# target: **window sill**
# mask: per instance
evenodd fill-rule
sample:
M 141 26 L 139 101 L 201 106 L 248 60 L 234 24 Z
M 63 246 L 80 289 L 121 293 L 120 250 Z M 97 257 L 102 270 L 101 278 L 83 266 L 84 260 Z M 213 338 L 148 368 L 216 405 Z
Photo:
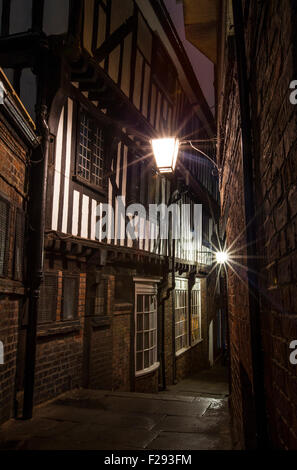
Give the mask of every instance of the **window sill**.
M 203 342 L 203 339 L 198 339 L 198 340 L 189 346 L 186 346 L 188 347 L 182 349 L 177 352 L 176 352 L 175 356 L 178 357 L 182 355 L 188 351 L 192 348 L 196 346 L 200 343 Z
M 149 374 L 153 372 L 159 368 L 160 364 L 161 363 L 157 362 L 150 367 L 141 371 L 137 371 L 135 374 L 136 378 L 139 377 Z
M 59 335 L 63 335 L 75 332 L 80 331 L 81 327 L 80 321 L 78 320 L 70 321 L 61 323 L 61 322 L 50 324 L 39 325 L 38 327 L 37 334 L 38 337 L 45 337 Z
M 72 178 L 72 180 L 81 185 L 86 187 L 99 194 L 105 197 L 106 195 L 107 197 L 107 191 L 104 189 L 91 183 L 77 175 L 73 175 Z
M 175 353 L 175 356 L 178 357 L 182 355 L 187 352 L 187 351 L 191 349 L 191 346 L 188 346 L 184 348 Z

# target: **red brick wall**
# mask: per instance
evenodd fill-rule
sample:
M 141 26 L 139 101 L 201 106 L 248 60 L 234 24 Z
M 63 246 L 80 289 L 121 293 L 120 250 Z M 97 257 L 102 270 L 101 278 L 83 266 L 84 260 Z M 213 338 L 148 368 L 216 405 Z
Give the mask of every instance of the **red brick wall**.
M 90 363 L 89 388 L 106 389 L 112 389 L 112 333 L 109 324 L 108 326 L 96 327 L 92 327 L 90 342 L 91 340 L 90 348 Z
M 50 399 L 68 390 L 82 386 L 83 348 L 84 316 L 85 310 L 86 277 L 85 273 L 79 273 L 78 313 L 78 317 L 72 322 L 62 322 L 61 317 L 62 287 L 63 276 L 68 272 L 58 271 L 58 290 L 57 301 L 56 322 L 38 326 L 38 332 L 37 348 L 36 359 L 35 386 L 34 400 L 36 404 Z M 76 272 L 72 266 L 71 273 Z M 47 262 L 45 267 L 47 270 Z
M 131 391 L 131 374 L 132 370 L 131 357 L 131 317 L 134 313 L 134 306 L 130 304 L 115 304 L 113 318 L 113 344 L 112 371 L 113 375 L 112 386 L 112 390 Z
M 143 376 L 140 376 L 135 379 L 135 390 L 133 391 L 140 393 L 154 393 L 158 392 L 158 370 L 156 370 L 152 372 Z
M 16 209 L 25 210 L 25 197 L 26 189 L 25 185 L 27 169 L 27 150 L 25 146 L 19 139 L 2 115 L 0 117 L 0 195 L 10 203 L 10 216 L 8 238 L 8 260 L 6 276 L 0 278 L 0 340 L 4 346 L 4 364 L 0 366 L 0 423 L 10 418 L 13 414 L 13 406 L 15 390 L 17 353 L 18 347 L 18 330 L 19 319 L 22 311 L 24 296 L 24 290 L 22 282 L 13 280 L 14 238 L 16 214 Z
M 13 407 L 15 383 L 16 364 L 18 333 L 19 302 L 10 298 L 10 296 L 5 296 L 5 298 L 0 301 L 0 339 L 4 346 L 4 364 L 0 366 L 0 423 L 1 423 L 10 418 L 13 412 Z
M 289 101 L 289 82 L 297 78 L 296 59 L 296 38 L 293 37 L 296 23 L 296 6 L 290 0 L 265 2 L 254 1 L 245 4 L 246 32 L 251 111 L 255 162 L 254 167 L 255 172 L 254 187 L 258 217 L 257 249 L 259 256 L 261 305 L 262 343 L 264 354 L 265 388 L 269 434 L 274 446 L 284 448 L 297 448 L 297 412 L 296 408 L 297 368 L 289 363 L 289 342 L 297 338 L 297 314 L 295 297 L 297 273 L 296 256 L 297 214 L 296 199 L 297 163 L 296 130 L 296 108 Z M 229 60 L 229 69 L 225 69 L 224 99 L 222 103 L 222 118 L 218 127 L 224 136 L 224 144 L 221 148 L 220 158 L 224 166 L 221 195 L 223 217 L 227 218 L 226 232 L 228 246 L 244 231 L 244 218 L 239 108 L 236 64 Z M 249 401 L 252 395 L 252 372 L 250 340 L 248 295 L 246 286 L 229 270 L 228 291 L 232 386 L 231 401 L 236 432 L 241 445 L 245 446 L 245 438 L 251 440 L 248 418 L 251 408 Z M 237 247 L 245 242 L 244 235 L 237 241 Z M 238 273 L 244 280 L 246 271 L 242 270 Z

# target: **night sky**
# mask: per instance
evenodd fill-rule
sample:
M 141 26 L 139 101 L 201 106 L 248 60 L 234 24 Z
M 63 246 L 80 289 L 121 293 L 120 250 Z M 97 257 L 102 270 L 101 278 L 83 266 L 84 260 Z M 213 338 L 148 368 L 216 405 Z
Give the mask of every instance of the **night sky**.
M 181 2 L 177 4 L 176 0 L 163 0 L 171 16 L 173 22 L 179 34 L 197 77 L 205 97 L 213 112 L 215 111 L 213 107 L 215 103 L 213 81 L 214 83 L 214 67 L 211 61 L 203 54 L 198 51 L 190 42 L 185 39 L 185 35 L 183 11 L 183 6 Z

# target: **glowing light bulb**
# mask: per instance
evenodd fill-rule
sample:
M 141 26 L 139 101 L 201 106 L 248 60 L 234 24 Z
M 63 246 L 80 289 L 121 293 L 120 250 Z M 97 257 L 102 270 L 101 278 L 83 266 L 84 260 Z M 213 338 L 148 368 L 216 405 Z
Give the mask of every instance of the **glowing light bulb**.
M 223 251 L 219 251 L 215 253 L 216 258 L 216 262 L 219 264 L 223 264 L 227 262 L 229 257 L 227 252 Z

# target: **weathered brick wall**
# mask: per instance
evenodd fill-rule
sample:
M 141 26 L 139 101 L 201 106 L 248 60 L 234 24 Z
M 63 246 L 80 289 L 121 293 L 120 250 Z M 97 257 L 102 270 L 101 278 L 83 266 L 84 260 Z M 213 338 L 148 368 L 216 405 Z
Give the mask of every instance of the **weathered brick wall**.
M 10 296 L 5 296 L 3 300 L 0 303 L 0 339 L 4 346 L 4 364 L 0 366 L 0 424 L 12 416 L 13 410 L 16 364 L 18 332 L 19 302 L 10 298 Z
M 35 390 L 34 398 L 35 404 L 43 402 L 74 388 L 81 386 L 82 346 L 81 336 L 78 334 L 70 334 L 59 338 L 59 335 L 45 339 L 38 338 L 36 361 Z
M 61 321 L 62 283 L 63 276 L 68 272 L 58 271 L 58 284 L 56 320 L 55 324 L 40 325 L 38 330 L 36 360 L 35 383 L 35 387 L 34 398 L 35 404 L 48 400 L 68 390 L 82 386 L 83 346 L 84 316 L 85 310 L 86 277 L 85 273 L 79 273 L 78 312 L 77 320 L 79 320 L 79 324 L 71 324 Z
M 108 389 L 112 389 L 112 333 L 110 324 L 99 326 L 92 326 L 90 330 L 90 358 L 89 381 L 88 386 L 89 388 Z
M 297 448 L 297 421 L 296 398 L 297 384 L 296 367 L 289 363 L 289 342 L 297 337 L 297 314 L 295 298 L 297 265 L 294 261 L 296 255 L 297 201 L 296 109 L 289 101 L 289 82 L 296 78 L 296 40 L 293 36 L 296 25 L 296 5 L 289 0 L 264 2 L 253 1 L 245 3 L 246 33 L 254 158 L 254 187 L 258 217 L 257 249 L 260 256 L 259 262 L 262 339 L 264 354 L 265 386 L 269 433 L 274 446 L 284 448 Z M 244 204 L 243 197 L 239 107 L 236 64 L 233 60 L 232 47 L 229 47 L 229 66 L 225 71 L 225 83 L 222 116 L 220 128 L 224 136 L 220 157 L 224 167 L 221 194 L 223 216 L 227 219 L 226 230 L 228 246 L 239 236 L 235 247 L 244 244 Z M 232 385 L 231 402 L 236 433 L 243 447 L 245 438 L 251 441 L 248 416 L 251 412 L 252 374 L 247 288 L 230 269 L 228 279 L 228 292 Z M 245 280 L 245 271 L 236 267 L 238 274 Z M 241 249 L 240 254 L 246 253 Z
M 26 181 L 27 165 L 27 149 L 14 132 L 3 116 L 0 115 L 0 195 L 10 203 L 9 213 L 8 246 L 8 254 L 5 277 L 0 277 L 0 340 L 4 346 L 4 365 L 0 364 L 0 423 L 13 416 L 16 374 L 16 366 L 18 345 L 19 327 L 19 318 L 23 311 L 24 288 L 22 282 L 13 279 L 14 241 L 16 213 L 17 208 L 25 210 Z
M 131 352 L 131 317 L 134 313 L 134 304 L 115 304 L 113 318 L 113 345 L 112 368 L 113 377 L 112 384 L 112 390 L 131 391 L 131 373 L 132 369 Z
M 297 310 L 295 298 L 297 273 L 296 257 L 297 213 L 297 152 L 296 139 L 297 133 L 296 108 L 289 101 L 289 82 L 296 77 L 296 41 L 293 36 L 296 25 L 296 2 L 286 0 L 282 2 L 272 1 L 258 9 L 257 20 L 261 26 L 257 34 L 253 29 L 250 23 L 248 31 L 249 41 L 249 63 L 252 86 L 253 131 L 257 144 L 255 150 L 258 166 L 257 204 L 262 210 L 262 228 L 263 244 L 261 244 L 265 257 L 260 264 L 261 288 L 267 295 L 262 297 L 261 311 L 266 379 L 267 407 L 270 433 L 273 443 L 277 446 L 285 448 L 297 448 L 297 410 L 296 406 L 297 368 L 289 362 L 289 343 L 297 337 Z M 251 50 L 255 41 L 259 41 L 255 54 L 251 55 Z M 291 9 L 295 3 L 295 12 Z M 250 21 L 254 20 L 251 12 Z
M 137 377 L 135 380 L 135 390 L 133 391 L 140 393 L 154 393 L 158 392 L 158 370 L 157 370 L 147 374 Z

